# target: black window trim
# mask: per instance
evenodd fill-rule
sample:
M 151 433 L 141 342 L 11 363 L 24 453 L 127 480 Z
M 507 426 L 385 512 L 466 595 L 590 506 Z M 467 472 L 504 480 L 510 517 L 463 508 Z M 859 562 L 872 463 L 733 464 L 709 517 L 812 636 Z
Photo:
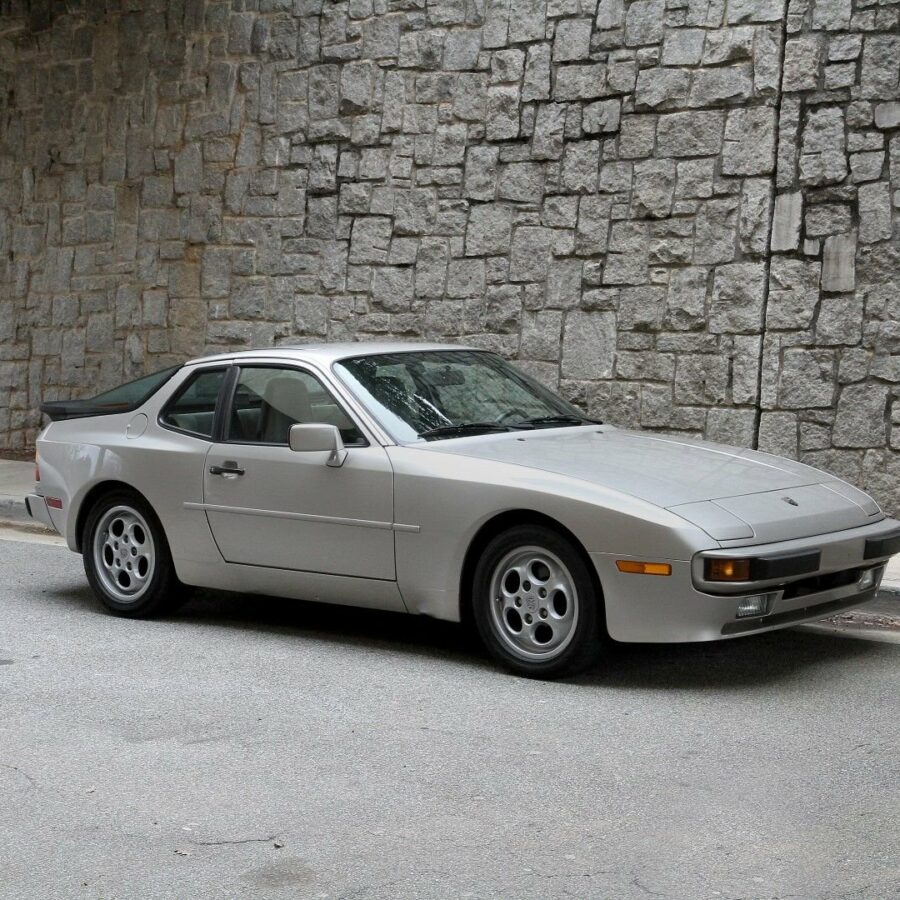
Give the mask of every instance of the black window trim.
M 204 441 L 211 444 L 217 442 L 217 436 L 221 427 L 220 421 L 223 397 L 233 376 L 233 370 L 237 367 L 230 363 L 196 367 L 161 408 L 157 416 L 157 424 L 165 430 Z M 169 424 L 163 420 L 171 408 L 198 378 L 207 373 L 220 371 L 225 373 L 217 395 L 213 417 L 213 426 L 211 435 L 203 434 Z
M 317 381 L 323 390 L 336 406 L 354 424 L 363 441 L 345 444 L 348 449 L 362 449 L 373 445 L 368 431 L 355 415 L 336 397 L 334 392 L 318 373 L 300 363 L 253 361 L 237 361 L 233 366 L 234 374 L 229 380 L 227 394 L 220 393 L 217 404 L 221 404 L 221 420 L 213 424 L 215 429 L 218 424 L 219 431 L 214 431 L 216 438 L 215 442 L 235 446 L 268 447 L 287 448 L 289 444 L 277 442 L 234 440 L 228 439 L 226 425 L 231 413 L 240 378 L 240 373 L 245 369 L 261 368 L 299 371 Z

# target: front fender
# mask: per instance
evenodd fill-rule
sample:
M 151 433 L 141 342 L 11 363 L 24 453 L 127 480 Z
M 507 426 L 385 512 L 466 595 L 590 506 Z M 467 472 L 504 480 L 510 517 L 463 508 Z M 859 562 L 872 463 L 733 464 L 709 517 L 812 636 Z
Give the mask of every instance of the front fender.
M 405 527 L 396 534 L 398 584 L 409 610 L 457 622 L 460 618 L 460 575 L 471 542 L 486 523 L 504 512 L 533 510 L 561 524 L 576 537 L 588 554 L 602 552 L 631 556 L 644 552 L 653 559 L 687 561 L 699 550 L 719 546 L 699 528 L 653 504 L 575 479 L 508 463 L 480 460 L 469 466 L 458 455 L 424 452 L 408 447 L 392 447 L 388 449 L 395 472 L 395 521 Z

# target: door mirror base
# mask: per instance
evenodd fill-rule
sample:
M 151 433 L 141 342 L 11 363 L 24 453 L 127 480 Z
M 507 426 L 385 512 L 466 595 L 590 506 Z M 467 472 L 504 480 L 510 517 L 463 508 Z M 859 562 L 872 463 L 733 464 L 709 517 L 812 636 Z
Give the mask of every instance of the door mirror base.
M 296 424 L 291 427 L 289 433 L 289 443 L 290 449 L 296 452 L 330 452 L 326 464 L 331 467 L 341 467 L 348 456 L 348 452 L 345 448 L 338 428 L 330 424 Z

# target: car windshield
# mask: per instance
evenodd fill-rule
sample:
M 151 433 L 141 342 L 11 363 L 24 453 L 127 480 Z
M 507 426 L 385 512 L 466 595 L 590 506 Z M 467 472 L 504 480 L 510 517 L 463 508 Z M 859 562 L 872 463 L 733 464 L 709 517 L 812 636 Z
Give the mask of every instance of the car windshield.
M 521 428 L 552 427 L 584 424 L 590 421 L 581 412 L 493 353 L 473 350 L 435 350 L 363 355 L 338 361 L 334 367 L 338 375 L 398 442 L 430 440 Z

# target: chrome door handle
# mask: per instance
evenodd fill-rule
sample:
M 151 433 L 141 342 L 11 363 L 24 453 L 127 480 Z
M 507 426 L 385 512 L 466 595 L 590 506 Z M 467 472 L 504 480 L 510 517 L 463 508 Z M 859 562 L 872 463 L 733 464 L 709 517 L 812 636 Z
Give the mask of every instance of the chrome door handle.
M 226 460 L 222 466 L 216 465 L 210 465 L 209 470 L 210 474 L 222 476 L 241 476 L 245 474 L 245 469 L 238 467 L 236 462 Z

